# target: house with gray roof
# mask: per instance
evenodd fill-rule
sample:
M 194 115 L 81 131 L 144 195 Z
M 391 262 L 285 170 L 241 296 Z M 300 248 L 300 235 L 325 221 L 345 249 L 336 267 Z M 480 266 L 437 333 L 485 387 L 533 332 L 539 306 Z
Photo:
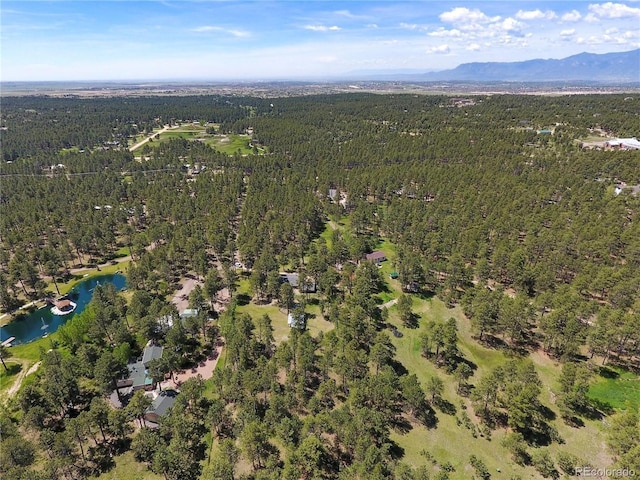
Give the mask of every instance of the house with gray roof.
M 154 399 L 151 405 L 147 410 L 144 415 L 145 420 L 154 423 L 158 423 L 160 418 L 168 413 L 169 409 L 172 407 L 179 392 L 172 390 L 163 390 Z
M 310 277 L 306 277 L 306 281 L 301 283 L 300 279 L 299 274 L 295 272 L 284 272 L 280 274 L 280 283 L 288 283 L 294 288 L 299 289 L 300 293 L 316 293 L 316 283 L 314 279 Z
M 148 365 L 153 359 L 162 358 L 163 347 L 150 344 L 145 347 L 141 360 L 128 364 L 128 376 L 117 381 L 117 389 L 125 388 L 132 392 L 140 389 L 151 390 L 155 388 L 155 383 L 148 373 Z
M 154 345 L 149 345 L 143 350 L 142 363 L 146 368 L 151 361 L 152 360 L 157 359 L 162 357 L 163 347 Z

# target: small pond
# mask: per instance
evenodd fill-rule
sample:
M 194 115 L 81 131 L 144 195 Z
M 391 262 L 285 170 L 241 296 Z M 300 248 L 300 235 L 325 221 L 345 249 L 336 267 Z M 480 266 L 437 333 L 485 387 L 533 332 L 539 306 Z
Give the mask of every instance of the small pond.
M 29 342 L 54 332 L 69 319 L 83 311 L 92 298 L 94 288 L 100 284 L 112 283 L 118 291 L 126 287 L 126 277 L 121 274 L 115 274 L 91 277 L 78 283 L 71 291 L 68 296 L 77 306 L 74 312 L 63 316 L 54 315 L 51 311 L 51 304 L 14 320 L 8 324 L 0 328 L 0 342 L 8 338 L 15 337 L 13 345 Z

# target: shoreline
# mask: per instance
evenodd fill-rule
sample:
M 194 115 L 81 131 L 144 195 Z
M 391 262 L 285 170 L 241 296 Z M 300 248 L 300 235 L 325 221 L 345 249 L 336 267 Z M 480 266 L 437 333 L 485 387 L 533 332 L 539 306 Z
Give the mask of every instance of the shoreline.
M 82 281 L 95 276 L 112 275 L 119 272 L 125 274 L 123 269 L 131 260 L 126 257 L 123 260 L 114 264 L 109 263 L 97 266 L 96 268 L 86 268 L 72 269 L 74 278 L 66 283 L 58 283 L 58 287 L 60 291 L 60 295 L 68 294 L 76 285 Z M 22 314 L 26 315 L 31 313 L 30 308 L 36 305 L 36 310 L 47 306 L 46 299 L 41 298 L 29 302 L 11 312 L 6 312 L 0 316 L 0 327 L 4 327 L 13 321 L 18 316 Z M 47 285 L 47 291 L 54 289 L 52 293 L 57 294 L 52 281 Z

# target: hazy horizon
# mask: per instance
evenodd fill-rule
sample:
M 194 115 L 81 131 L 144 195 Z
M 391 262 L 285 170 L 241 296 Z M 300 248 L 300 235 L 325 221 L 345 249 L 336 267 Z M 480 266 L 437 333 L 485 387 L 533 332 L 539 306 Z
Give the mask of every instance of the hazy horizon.
M 622 2 L 549 1 L 545 2 L 514 1 L 406 2 L 372 1 L 313 2 L 289 1 L 263 2 L 205 1 L 98 2 L 90 1 L 24 2 L 4 1 L 1 8 L 2 82 L 89 81 L 114 82 L 177 81 L 189 82 L 330 80 L 362 72 L 432 71 L 449 69 L 468 62 L 510 62 L 544 58 L 558 59 L 584 52 L 600 54 L 640 49 L 640 2 L 633 0 Z

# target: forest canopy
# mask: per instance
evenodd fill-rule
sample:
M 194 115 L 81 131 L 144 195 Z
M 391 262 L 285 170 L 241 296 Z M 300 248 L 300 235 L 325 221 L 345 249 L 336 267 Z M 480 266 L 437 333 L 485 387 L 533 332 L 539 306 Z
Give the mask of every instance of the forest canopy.
M 40 372 L 16 397 L 2 420 L 6 478 L 27 478 L 34 463 L 51 478 L 86 476 L 108 470 L 111 455 L 131 450 L 136 459 L 164 478 L 469 478 L 470 471 L 483 478 L 491 477 L 480 450 L 461 458 L 442 458 L 426 450 L 412 463 L 402 436 L 413 430 L 432 434 L 452 422 L 475 442 L 490 442 L 510 459 L 511 471 L 550 477 L 571 472 L 578 459 L 564 451 L 562 434 L 616 412 L 587 395 L 594 376 L 608 366 L 630 373 L 640 368 L 640 150 L 582 148 L 584 139 L 639 136 L 640 95 L 476 95 L 459 102 L 442 95 L 378 95 L 362 93 L 275 98 L 204 96 L 83 99 L 38 97 L 3 97 L 0 137 L 0 307 L 5 311 L 53 293 L 75 270 L 127 258 L 127 295 L 100 287 L 89 308 L 62 327 L 54 350 L 42 352 Z M 185 382 L 173 408 L 157 429 L 145 428 L 146 396 L 134 394 L 120 411 L 107 405 L 105 398 L 149 340 L 172 352 L 149 368 L 155 381 L 196 364 L 223 344 L 224 362 L 209 379 Z M 627 468 L 637 465 L 637 415 L 630 406 L 614 416 L 625 436 L 613 434 L 603 458 Z M 252 153 L 227 153 L 206 142 L 177 135 L 163 139 L 159 129 L 191 124 L 220 139 L 237 134 Z M 185 277 L 197 280 L 188 305 L 203 313 L 170 328 L 158 328 L 158 319 L 179 314 L 169 300 Z M 276 336 L 273 314 L 294 319 L 284 335 Z M 382 248 L 385 258 L 378 265 L 364 257 Z M 129 151 L 135 139 L 151 137 L 146 146 Z M 546 371 L 533 361 L 542 357 L 550 362 Z M 426 318 L 438 308 L 447 314 Z M 20 449 L 19 436 L 31 439 Z

